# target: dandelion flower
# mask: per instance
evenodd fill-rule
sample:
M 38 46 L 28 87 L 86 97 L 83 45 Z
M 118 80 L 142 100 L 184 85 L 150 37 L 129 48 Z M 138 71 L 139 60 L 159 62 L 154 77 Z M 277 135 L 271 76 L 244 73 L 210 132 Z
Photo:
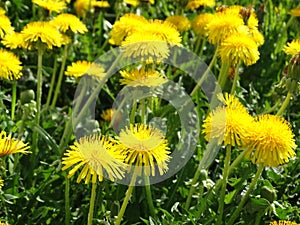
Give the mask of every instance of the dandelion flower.
M 110 108 L 110 109 L 105 110 L 102 114 L 101 112 L 101 115 L 100 115 L 102 119 L 103 119 L 109 123 L 110 123 L 114 115 L 115 111 L 116 110 L 114 110 Z
M 16 140 L 11 137 L 11 134 L 7 135 L 5 131 L 1 131 L 0 136 L 0 157 L 2 157 L 10 154 L 21 153 L 26 154 L 31 152 L 27 151 L 26 150 L 30 148 L 26 142 L 26 144 L 24 143 L 20 140 Z
M 80 138 L 79 140 L 74 142 L 74 145 L 71 145 L 69 150 L 63 155 L 62 162 L 63 166 L 62 170 L 65 170 L 73 166 L 74 166 L 68 173 L 68 178 L 72 177 L 79 168 L 83 167 L 80 173 L 77 178 L 78 184 L 81 180 L 85 179 L 85 184 L 88 184 L 90 180 L 94 183 L 96 183 L 98 179 L 100 182 L 103 180 L 103 176 L 107 177 L 113 182 L 116 178 L 120 179 L 123 177 L 125 169 L 125 164 L 121 162 L 123 161 L 125 156 L 119 152 L 114 143 L 103 136 L 102 137 L 95 134 L 94 135 L 87 137 Z
M 152 69 L 147 70 L 143 68 L 139 69 L 135 69 L 130 71 L 120 71 L 120 73 L 123 78 L 120 80 L 121 84 L 127 85 L 135 87 L 140 86 L 147 86 L 149 87 L 158 86 L 166 82 L 168 80 L 163 77 L 161 73 Z
M 1 190 L 4 185 L 4 181 L 0 176 L 0 188 Z
M 12 32 L 13 32 L 14 28 L 11 25 L 11 23 L 8 17 L 3 14 L 1 15 L 0 16 L 0 38 L 2 38 L 6 35 L 4 34 L 8 34 Z
M 195 18 L 192 22 L 191 25 L 194 33 L 198 35 L 207 35 L 207 24 L 212 20 L 213 16 L 213 14 L 207 13 L 203 14 L 200 14 L 197 16 Z
M 47 10 L 51 13 L 54 12 L 59 13 L 64 10 L 67 6 L 65 1 L 63 0 L 32 0 L 32 2 L 41 7 Z
M 115 22 L 110 33 L 110 36 L 109 43 L 113 45 L 120 45 L 124 41 L 128 34 L 131 34 L 138 30 L 141 27 L 145 26 L 148 22 L 144 17 L 133 14 L 125 14 L 125 15 L 121 17 L 118 21 Z
M 51 21 L 49 22 L 51 23 L 55 26 L 59 28 L 59 30 L 65 33 L 66 32 L 69 30 L 70 30 L 74 33 L 80 33 L 82 34 L 88 31 L 87 28 L 84 23 L 79 20 L 75 15 L 65 13 L 57 16 Z
M 241 16 L 229 13 L 226 13 L 226 10 L 225 12 L 221 12 L 214 14 L 212 20 L 207 24 L 208 38 L 209 42 L 213 43 L 211 44 L 216 44 L 221 42 L 222 41 L 228 36 L 241 30 L 241 29 L 245 29 L 244 21 L 241 17 Z M 244 26 L 244 28 L 241 27 Z
M 138 0 L 124 0 L 125 3 L 128 4 L 135 6 L 139 5 L 140 2 L 150 2 L 148 3 L 153 4 L 156 2 L 153 0 L 142 0 L 144 1 Z
M 32 22 L 27 24 L 21 32 L 23 36 L 24 43 L 24 47 L 29 49 L 30 51 L 37 43 L 41 43 L 45 44 L 47 48 L 52 49 L 54 45 L 55 46 L 59 47 L 61 46 L 62 38 L 62 34 L 52 25 L 48 22 L 43 22 L 39 21 L 41 22 Z
M 225 97 L 219 95 L 219 99 L 225 104 L 225 106 L 219 107 L 210 113 L 204 121 L 202 133 L 206 135 L 205 136 L 206 140 L 210 140 L 216 138 L 218 139 L 218 144 L 222 144 L 223 140 L 225 145 L 242 146 L 246 136 L 248 130 L 251 126 L 253 122 L 253 118 L 249 114 L 244 106 L 240 103 L 238 99 L 231 95 L 226 94 Z
M 229 63 L 234 66 L 235 66 L 240 62 L 238 61 L 243 61 L 247 66 L 251 65 L 257 62 L 259 58 L 259 54 L 258 47 L 254 40 L 247 35 L 242 33 L 236 33 L 227 37 L 221 44 L 219 49 L 219 53 L 222 60 L 223 61 Z
M 175 15 L 173 16 L 169 16 L 166 20 L 166 21 L 171 23 L 176 27 L 179 32 L 183 32 L 189 30 L 191 26 L 191 24 L 188 18 L 184 16 L 180 15 Z
M 85 17 L 87 12 L 89 9 L 90 7 L 90 11 L 93 12 L 95 7 L 104 8 L 110 7 L 108 1 L 99 1 L 93 0 L 89 1 L 85 0 L 76 0 L 74 4 L 74 7 L 76 14 L 82 17 Z M 90 4 L 92 5 L 89 5 Z
M 73 62 L 72 65 L 67 67 L 67 71 L 64 73 L 68 76 L 72 76 L 77 78 L 82 76 L 86 74 L 94 77 L 103 78 L 105 75 L 104 68 L 103 68 L 99 65 L 95 63 L 93 63 L 86 61 L 76 61 L 78 62 Z
M 256 118 L 256 122 L 254 127 L 246 133 L 248 134 L 246 146 L 254 150 L 248 153 L 247 157 L 250 158 L 253 163 L 260 164 L 262 163 L 265 166 L 277 166 L 284 163 L 288 162 L 290 158 L 295 156 L 294 150 L 296 147 L 294 136 L 290 126 L 287 121 L 283 118 L 278 116 L 266 114 Z
M 189 0 L 186 6 L 186 9 L 190 9 L 193 10 L 199 8 L 200 6 L 204 6 L 213 7 L 215 4 L 215 0 Z
M 286 54 L 291 55 L 295 55 L 299 53 L 300 53 L 300 40 L 298 39 L 296 39 L 291 42 L 286 44 L 288 45 L 284 46 L 283 50 Z
M 0 77 L 4 78 L 9 80 L 18 79 L 22 76 L 22 71 L 21 73 L 22 68 L 21 63 L 17 57 L 11 52 L 7 51 L 3 49 L 0 49 Z
M 295 8 L 291 10 L 290 10 L 289 14 L 293 15 L 291 16 L 299 17 L 300 15 L 300 7 L 296 7 L 298 8 Z
M 5 15 L 5 11 L 1 6 L 0 8 L 0 16 L 3 15 Z
M 119 137 L 118 136 L 120 146 L 123 150 L 126 155 L 125 162 L 130 165 L 134 165 L 140 167 L 145 166 L 145 175 L 150 176 L 150 175 L 155 176 L 155 164 L 157 164 L 160 175 L 163 175 L 168 169 L 168 163 L 170 159 L 170 150 L 168 146 L 168 142 L 165 138 L 163 134 L 157 129 L 143 124 L 137 124 L 133 125 L 131 124 L 129 128 L 127 126 L 126 129 L 121 131 Z
M 269 225 L 300 225 L 298 223 L 284 220 L 279 220 L 281 221 L 274 221 L 269 223 Z
M 13 32 L 11 33 L 10 33 L 6 35 L 5 36 L 2 41 L 2 44 L 6 47 L 12 49 L 21 48 L 23 45 L 23 37 L 21 33 L 17 32 Z

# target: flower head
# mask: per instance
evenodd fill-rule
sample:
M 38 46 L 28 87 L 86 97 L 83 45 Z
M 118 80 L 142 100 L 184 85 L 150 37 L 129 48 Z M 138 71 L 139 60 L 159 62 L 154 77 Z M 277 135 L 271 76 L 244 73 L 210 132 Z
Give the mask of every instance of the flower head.
M 11 23 L 8 17 L 3 14 L 1 15 L 0 16 L 0 38 L 3 38 L 5 35 L 6 34 L 12 33 L 14 29 L 11 25 Z
M 5 36 L 2 41 L 2 44 L 6 47 L 12 49 L 20 48 L 23 47 L 23 35 L 21 33 L 17 32 L 13 32 L 11 33 L 10 33 L 6 35 Z
M 124 174 L 125 166 L 122 162 L 125 156 L 119 152 L 114 142 L 109 140 L 103 136 L 102 137 L 95 134 L 91 136 L 81 138 L 72 145 L 71 145 L 69 150 L 63 155 L 62 162 L 63 166 L 62 170 L 65 170 L 73 166 L 74 166 L 68 173 L 68 178 L 72 177 L 79 168 L 83 167 L 80 173 L 77 178 L 78 184 L 81 180 L 85 179 L 85 184 L 88 184 L 91 179 L 93 184 L 94 182 L 95 184 L 99 179 L 100 183 L 103 179 L 103 175 L 113 181 L 117 178 L 117 179 L 121 179 Z
M 74 4 L 74 8 L 77 15 L 84 17 L 85 17 L 90 7 L 90 12 L 94 13 L 94 9 L 95 7 L 104 8 L 110 7 L 108 1 L 99 1 L 93 0 L 89 1 L 85 0 L 76 0 Z M 89 5 L 90 4 L 92 5 Z
M 146 19 L 144 17 L 133 14 L 125 14 L 125 15 L 121 17 L 118 21 L 115 22 L 112 29 L 110 33 L 110 36 L 109 43 L 113 45 L 120 45 L 124 41 L 128 34 L 131 34 L 138 30 L 139 28 L 144 26 L 148 23 Z
M 283 50 L 286 54 L 291 55 L 295 55 L 299 53 L 300 53 L 300 40 L 298 39 L 296 39 L 291 42 L 286 44 L 288 45 L 284 46 Z
M 269 223 L 269 225 L 300 225 L 298 223 L 289 221 L 281 220 L 279 221 L 274 221 Z
M 247 142 L 245 143 L 247 148 L 251 149 L 253 150 L 248 153 L 247 157 L 250 158 L 253 163 L 260 164 L 262 163 L 265 166 L 277 166 L 284 163 L 288 162 L 290 158 L 295 156 L 294 150 L 296 147 L 294 136 L 290 126 L 286 120 L 281 117 L 267 114 L 257 117 L 255 125 L 247 133 Z
M 19 79 L 22 75 L 22 71 L 21 73 L 22 68 L 21 63 L 17 57 L 11 52 L 7 51 L 3 49 L 0 49 L 0 77 L 3 78 L 10 80 L 17 79 Z
M 166 20 L 166 21 L 171 23 L 176 27 L 179 32 L 183 32 L 189 30 L 191 26 L 191 24 L 188 18 L 184 16 L 180 15 L 175 15 L 173 16 L 169 16 Z
M 119 81 L 123 84 L 135 87 L 138 86 L 147 86 L 149 87 L 154 86 L 158 86 L 166 82 L 167 80 L 163 77 L 161 73 L 152 69 L 147 70 L 143 68 L 139 69 L 135 69 L 130 71 L 120 71 L 120 73 L 123 78 Z
M 193 30 L 195 34 L 202 35 L 207 35 L 207 24 L 212 20 L 213 16 L 213 14 L 207 13 L 203 14 L 200 14 L 193 20 L 191 25 Z
M 5 11 L 1 6 L 0 8 L 0 16 L 3 15 L 5 15 Z
M 0 188 L 1 190 L 4 185 L 4 181 L 0 176 Z M 1 225 L 1 224 L 0 223 L 0 225 Z
M 222 61 L 229 63 L 235 66 L 240 62 L 238 61 L 242 61 L 248 66 L 253 64 L 256 63 L 259 58 L 259 54 L 258 47 L 254 40 L 247 35 L 242 33 L 234 33 L 226 38 L 221 44 L 219 49 L 219 53 L 221 57 Z
M 18 153 L 24 153 L 22 154 L 30 153 L 30 152 L 26 150 L 30 148 L 26 142 L 26 144 L 24 143 L 20 140 L 16 140 L 11 137 L 11 134 L 7 135 L 5 131 L 1 131 L 0 136 L 0 157 L 6 156 L 6 155 Z
M 74 15 L 65 13 L 57 16 L 51 21 L 49 22 L 51 23 L 55 26 L 59 28 L 59 30 L 65 33 L 66 32 L 69 30 L 70 30 L 74 33 L 80 33 L 82 34 L 88 31 L 87 28 L 84 23 L 81 22 L 78 17 L 77 17 Z
M 142 2 L 149 2 L 150 4 L 154 4 L 155 2 L 155 0 L 142 0 L 144 1 L 138 0 L 124 0 L 125 3 L 128 4 L 135 6 L 139 5 L 141 1 Z
M 215 0 L 189 0 L 186 6 L 186 9 L 190 9 L 193 10 L 199 8 L 200 6 L 204 6 L 213 7 L 215 4 Z
M 32 0 L 32 2 L 45 9 L 49 11 L 51 12 L 49 13 L 55 12 L 59 13 L 67 7 L 66 2 L 63 0 Z
M 103 78 L 105 75 L 104 68 L 99 65 L 98 64 L 86 61 L 76 61 L 78 62 L 73 62 L 72 65 L 67 67 L 67 71 L 64 73 L 68 76 L 72 76 L 77 78 L 82 76 L 86 74 L 92 76 L 96 78 Z
M 289 14 L 291 14 L 293 16 L 299 17 L 300 15 L 300 7 L 296 7 L 298 8 L 295 8 L 291 10 L 290 10 Z
M 126 155 L 125 162 L 130 165 L 134 165 L 140 167 L 144 166 L 144 171 L 146 175 L 155 175 L 155 164 L 157 164 L 160 175 L 164 174 L 168 169 L 168 163 L 170 159 L 170 151 L 168 146 L 168 142 L 165 138 L 163 134 L 157 129 L 143 124 L 137 124 L 133 125 L 131 124 L 129 128 L 127 126 L 126 129 L 121 131 L 119 137 L 118 136 L 120 146 L 123 150 Z
M 241 30 L 241 29 L 245 29 L 244 21 L 240 15 L 233 14 L 225 11 L 226 12 L 219 12 L 215 14 L 214 15 L 211 21 L 207 24 L 208 38 L 209 42 L 213 43 L 211 44 L 216 44 L 221 42 L 222 41 L 231 34 L 235 33 Z
M 224 141 L 224 145 L 242 146 L 246 136 L 247 131 L 253 122 L 253 118 L 249 114 L 244 106 L 240 103 L 238 99 L 231 95 L 225 94 L 225 97 L 220 95 L 219 98 L 226 106 L 219 107 L 210 113 L 204 121 L 202 134 L 204 132 L 206 140 L 217 138 L 220 145 Z
M 102 119 L 103 119 L 109 123 L 110 123 L 114 115 L 115 111 L 115 110 L 111 108 L 109 109 L 108 109 L 101 113 L 101 115 L 100 115 Z
M 41 22 L 32 22 L 27 24 L 21 32 L 23 36 L 24 43 L 24 47 L 29 49 L 30 51 L 33 47 L 37 47 L 34 44 L 41 43 L 45 44 L 47 48 L 52 49 L 54 45 L 55 46 L 60 47 L 61 45 L 62 39 L 62 35 L 53 25 L 48 22 L 43 22 L 39 21 Z

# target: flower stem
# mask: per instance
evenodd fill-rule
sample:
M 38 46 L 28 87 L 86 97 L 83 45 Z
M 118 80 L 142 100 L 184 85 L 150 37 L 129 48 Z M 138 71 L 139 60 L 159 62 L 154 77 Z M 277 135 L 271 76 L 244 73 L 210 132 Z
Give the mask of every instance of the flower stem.
M 218 214 L 219 214 L 216 225 L 218 225 L 222 223 L 224 207 L 224 202 L 226 190 L 227 181 L 229 170 L 231 154 L 231 147 L 232 146 L 228 145 L 226 147 L 226 152 L 224 165 L 223 176 L 222 183 L 222 187 L 220 195 L 219 203 Z
M 218 82 L 222 90 L 223 90 L 224 86 L 225 86 L 228 75 L 228 71 L 230 66 L 230 64 L 226 62 L 222 62 L 221 69 L 220 67 L 220 72 L 218 78 Z
M 136 173 L 137 171 L 135 170 L 131 179 L 131 181 L 128 188 L 123 202 L 120 210 L 118 214 L 117 218 L 115 222 L 115 225 L 120 225 L 122 218 L 124 214 L 130 198 L 133 190 L 136 178 Z
M 190 96 L 193 96 L 205 80 L 209 74 L 209 73 L 211 70 L 217 58 L 218 52 L 218 45 L 213 56 L 212 60 L 211 60 L 209 65 L 203 75 L 194 88 L 190 94 Z
M 37 77 L 37 90 L 36 109 L 36 113 L 34 122 L 36 126 L 39 126 L 40 120 L 41 105 L 42 93 L 42 65 L 43 51 L 42 47 L 39 47 L 38 50 L 38 58 Z M 32 142 L 33 142 L 31 150 L 32 150 L 32 156 L 34 160 L 37 153 L 38 146 L 38 133 L 37 131 L 33 131 L 33 138 Z M 32 165 L 35 163 L 34 161 Z
M 276 115 L 280 116 L 282 115 L 284 111 L 287 107 L 290 101 L 292 94 L 290 91 L 287 93 L 287 95 L 283 103 L 278 111 Z
M 239 61 L 235 69 L 235 71 L 234 78 L 231 90 L 230 94 L 231 92 L 231 95 L 235 95 L 234 94 L 236 87 L 239 75 L 239 67 L 240 63 Z
M 51 105 L 52 110 L 55 107 L 59 93 L 61 88 L 61 84 L 65 68 L 66 61 L 68 54 L 69 45 L 65 45 L 64 48 L 62 60 L 62 62 L 59 75 L 57 82 L 57 84 L 55 90 L 53 99 Z
M 15 79 L 14 78 L 12 85 L 12 93 L 11 108 L 11 120 L 14 120 L 15 113 L 16 99 L 17 85 L 16 85 L 17 83 Z
M 190 206 L 191 201 L 193 193 L 194 193 L 196 188 L 196 184 L 201 174 L 201 170 L 200 163 L 193 178 L 191 183 L 191 187 L 189 191 L 187 199 L 185 205 L 185 209 L 188 210 Z
M 254 178 L 253 179 L 249 187 L 249 188 L 243 197 L 238 206 L 231 216 L 227 224 L 228 225 L 233 225 L 234 222 L 238 216 L 238 215 L 242 209 L 247 200 L 248 200 L 249 196 L 252 192 L 255 187 L 260 176 L 264 168 L 263 164 L 260 164 Z
M 53 70 L 51 80 L 50 87 L 47 98 L 45 109 L 49 109 L 48 108 L 50 104 L 51 99 L 53 91 L 55 79 L 56 77 L 57 67 L 58 65 L 57 60 L 57 56 L 55 56 Z
M 146 194 L 147 201 L 150 213 L 150 214 L 153 218 L 155 214 L 155 208 L 154 208 L 152 196 L 150 183 L 149 178 L 150 177 L 146 175 L 144 178 L 145 182 L 145 186 Z
M 70 182 L 68 178 L 67 179 L 67 175 L 65 172 L 65 225 L 69 225 L 70 223 L 70 199 L 69 195 L 70 187 Z
M 96 182 L 92 184 L 92 188 L 90 202 L 89 210 L 88 219 L 88 225 L 92 225 L 92 222 L 94 209 L 96 194 L 96 190 L 97 184 Z

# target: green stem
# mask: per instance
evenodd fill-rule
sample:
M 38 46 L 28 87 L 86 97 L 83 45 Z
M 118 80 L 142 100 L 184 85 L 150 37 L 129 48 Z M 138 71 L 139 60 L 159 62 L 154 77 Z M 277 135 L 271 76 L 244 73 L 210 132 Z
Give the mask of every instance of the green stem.
M 138 103 L 134 102 L 131 112 L 130 117 L 130 123 L 134 124 L 135 122 L 135 116 L 137 105 L 137 104 Z
M 89 210 L 88 219 L 88 225 L 92 225 L 93 215 L 95 202 L 96 194 L 96 190 L 97 184 L 96 182 L 92 184 L 92 188 L 90 202 Z
M 133 190 L 134 188 L 134 186 L 136 178 L 136 172 L 138 171 L 134 171 L 133 175 L 131 179 L 131 181 L 128 188 L 123 202 L 120 210 L 118 214 L 117 218 L 115 222 L 115 225 L 120 225 L 122 219 L 124 214 L 130 198 Z
M 190 189 L 188 195 L 185 205 L 185 209 L 188 210 L 190 206 L 191 201 L 193 193 L 194 193 L 196 188 L 196 184 L 201 174 L 201 170 L 200 163 L 199 165 L 194 176 L 192 180 Z
M 202 58 L 204 47 L 206 43 L 206 39 L 204 36 L 201 44 L 200 51 L 198 56 L 201 58 Z
M 227 224 L 228 225 L 233 225 L 234 222 L 237 218 L 244 205 L 248 199 L 250 195 L 254 189 L 256 184 L 257 184 L 259 178 L 264 168 L 263 164 L 260 164 L 254 178 L 253 179 L 249 187 L 249 188 L 243 197 L 238 206 L 231 216 Z
M 221 69 L 220 67 L 220 72 L 218 78 L 218 82 L 222 90 L 223 90 L 224 86 L 225 86 L 228 75 L 228 71 L 230 66 L 230 64 L 226 62 L 222 62 Z
M 69 225 L 70 223 L 70 199 L 69 195 L 70 189 L 70 182 L 68 178 L 67 179 L 67 175 L 65 172 L 65 225 Z
M 11 120 L 14 120 L 15 112 L 16 101 L 17 85 L 16 86 L 17 82 L 14 78 L 12 85 L 12 93 L 11 108 Z
M 197 55 L 201 45 L 202 36 L 198 36 L 196 40 L 196 45 L 195 46 L 194 53 Z
M 68 54 L 69 45 L 65 45 L 62 59 L 62 62 L 59 75 L 55 90 L 54 95 L 51 106 L 52 110 L 55 107 L 59 93 L 61 88 L 61 84 L 63 77 L 64 72 L 65 70 L 65 66 Z
M 147 201 L 150 213 L 150 216 L 153 217 L 155 216 L 155 208 L 154 208 L 152 196 L 150 183 L 149 178 L 150 177 L 146 175 L 144 178 L 145 182 L 145 186 L 146 194 Z
M 36 112 L 35 119 L 34 121 L 35 125 L 39 126 L 40 120 L 41 105 L 42 93 L 42 65 L 43 51 L 42 47 L 39 47 L 38 50 L 38 59 L 37 78 L 37 91 L 36 108 Z M 38 133 L 37 131 L 33 131 L 33 138 L 32 142 L 33 142 L 31 150 L 32 152 L 32 156 L 34 161 L 36 156 L 38 147 Z M 33 161 L 33 163 L 32 166 L 34 163 Z
M 226 152 L 224 165 L 223 176 L 222 183 L 222 187 L 220 195 L 219 203 L 218 214 L 219 214 L 218 219 L 216 225 L 218 225 L 222 223 L 224 207 L 224 202 L 226 190 L 227 180 L 229 172 L 230 161 L 231 155 L 231 147 L 232 146 L 228 145 L 226 147 Z
M 45 109 L 49 109 L 47 108 L 49 107 L 52 95 L 54 86 L 56 84 L 54 84 L 56 76 L 57 68 L 58 65 L 57 60 L 57 56 L 55 56 L 54 61 L 54 66 L 51 79 L 50 87 L 47 98 Z
M 282 115 L 284 111 L 287 107 L 290 101 L 292 94 L 293 93 L 289 92 L 288 93 L 283 103 L 278 111 L 276 115 L 280 116 Z
M 235 71 L 234 78 L 231 90 L 230 94 L 231 92 L 231 95 L 235 95 L 234 94 L 236 87 L 239 76 L 239 69 L 240 63 L 239 61 L 235 69 Z
M 211 60 L 209 65 L 208 67 L 201 78 L 196 85 L 190 94 L 190 96 L 193 96 L 205 80 L 209 74 L 209 73 L 211 70 L 217 58 L 218 52 L 218 46 L 217 46 L 214 54 L 212 60 Z

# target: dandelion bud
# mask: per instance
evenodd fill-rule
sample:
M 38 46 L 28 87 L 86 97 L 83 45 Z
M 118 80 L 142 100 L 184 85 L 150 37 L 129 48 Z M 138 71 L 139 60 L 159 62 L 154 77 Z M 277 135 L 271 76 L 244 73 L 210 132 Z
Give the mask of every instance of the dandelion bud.
M 286 75 L 282 78 L 281 85 L 285 87 L 288 91 L 293 93 L 297 93 L 299 92 L 300 76 L 300 54 L 297 54 L 293 56 L 293 57 L 290 61 L 288 66 L 287 67 Z

